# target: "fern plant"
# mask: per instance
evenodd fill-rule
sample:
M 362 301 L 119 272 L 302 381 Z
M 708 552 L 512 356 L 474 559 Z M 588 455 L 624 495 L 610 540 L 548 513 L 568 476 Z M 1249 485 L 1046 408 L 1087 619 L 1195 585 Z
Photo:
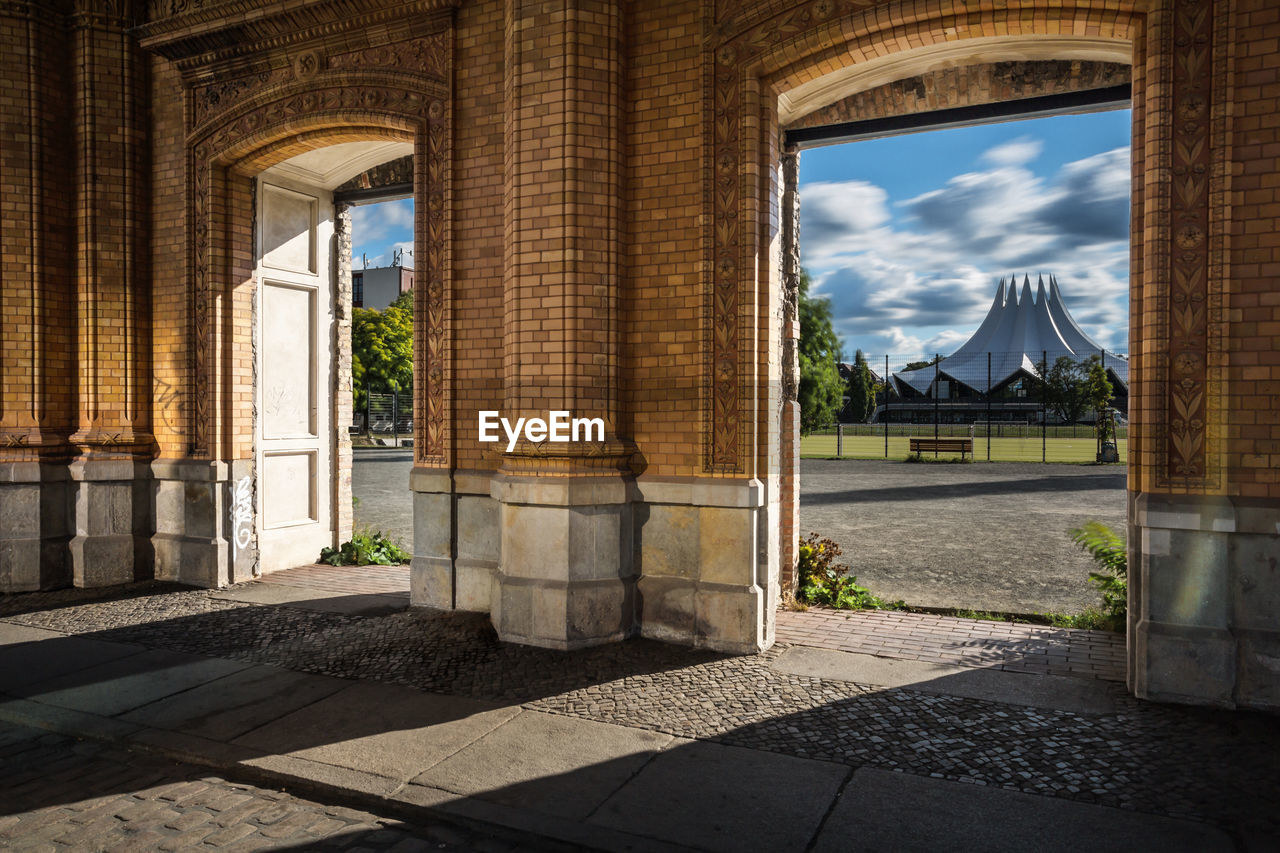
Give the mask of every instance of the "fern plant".
M 1089 573 L 1089 580 L 1100 590 L 1103 600 L 1103 612 L 1121 625 L 1127 614 L 1127 550 L 1123 538 L 1105 525 L 1096 521 L 1092 521 L 1070 531 L 1071 538 L 1092 557 L 1100 570 Z

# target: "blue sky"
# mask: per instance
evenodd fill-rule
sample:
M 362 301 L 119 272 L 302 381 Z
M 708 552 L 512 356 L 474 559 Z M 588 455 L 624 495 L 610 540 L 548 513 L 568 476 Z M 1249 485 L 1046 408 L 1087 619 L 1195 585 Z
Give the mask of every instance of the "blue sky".
M 403 266 L 414 268 L 412 255 L 413 245 L 413 199 L 402 200 L 355 206 L 352 210 L 352 226 L 353 246 L 352 253 L 353 269 L 362 269 L 362 257 L 367 257 L 367 267 L 389 266 L 396 248 L 404 249 Z
M 946 355 L 965 341 L 988 311 L 1000 276 L 1057 275 L 1067 307 L 1084 330 L 1104 348 L 1127 351 L 1128 227 L 1130 110 L 1119 110 L 919 133 L 806 150 L 800 157 L 801 255 L 814 281 L 814 293 L 829 297 L 846 351 L 900 356 L 895 363 L 936 351 Z

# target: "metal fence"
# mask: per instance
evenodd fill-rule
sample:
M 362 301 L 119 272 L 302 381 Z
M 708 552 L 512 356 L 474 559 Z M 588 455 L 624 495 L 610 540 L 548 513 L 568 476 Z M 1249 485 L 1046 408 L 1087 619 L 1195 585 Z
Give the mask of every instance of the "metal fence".
M 413 427 L 411 399 L 411 393 L 371 393 L 366 394 L 367 408 L 353 412 L 352 433 L 363 435 L 378 442 L 399 446 L 412 444 Z
M 859 371 L 854 361 L 840 364 L 847 394 L 838 423 L 809 433 L 801 439 L 801 455 L 846 458 L 902 458 L 914 452 L 940 459 L 952 455 L 997 461 L 1083 462 L 1124 460 L 1127 452 L 1127 361 L 1122 355 L 1101 350 L 1090 358 L 1058 362 L 1062 355 L 1047 351 L 1030 355 L 1022 353 L 987 353 L 961 358 L 870 356 L 865 358 L 873 387 L 870 399 L 853 388 Z M 1095 422 L 1100 414 L 1084 401 L 1088 364 L 1100 361 L 1106 368 L 1114 392 L 1111 403 L 1100 415 L 1108 422 L 1106 441 L 1099 441 Z

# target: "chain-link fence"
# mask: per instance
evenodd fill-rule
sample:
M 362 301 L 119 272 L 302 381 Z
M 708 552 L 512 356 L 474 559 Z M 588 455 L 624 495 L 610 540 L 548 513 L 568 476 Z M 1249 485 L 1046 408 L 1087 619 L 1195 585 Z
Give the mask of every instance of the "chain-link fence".
M 995 461 L 1104 462 L 1124 461 L 1127 451 L 1128 361 L 1122 354 L 1102 350 L 1084 357 L 1068 353 L 987 352 L 921 357 L 869 356 L 839 365 L 845 395 L 834 424 L 809 431 L 801 440 L 802 456 L 852 458 L 904 458 L 913 453 L 939 458 L 958 456 Z

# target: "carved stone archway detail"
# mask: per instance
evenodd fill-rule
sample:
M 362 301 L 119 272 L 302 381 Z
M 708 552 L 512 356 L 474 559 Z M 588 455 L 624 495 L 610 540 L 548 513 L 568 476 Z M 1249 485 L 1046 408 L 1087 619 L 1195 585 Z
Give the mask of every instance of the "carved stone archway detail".
M 420 266 L 415 297 L 415 460 L 418 465 L 443 466 L 450 464 L 449 425 L 449 225 L 450 160 L 449 39 L 440 33 L 394 45 L 326 56 L 319 49 L 304 49 L 290 67 L 194 88 L 189 116 L 200 124 L 188 134 L 190 321 L 191 350 L 188 357 L 193 403 L 190 410 L 188 457 L 218 459 L 221 434 L 217 418 L 219 356 L 215 351 L 219 305 L 232 281 L 219 237 L 228 226 L 227 181 L 232 174 L 248 175 L 299 152 L 340 142 L 384 138 L 414 141 L 415 255 Z

